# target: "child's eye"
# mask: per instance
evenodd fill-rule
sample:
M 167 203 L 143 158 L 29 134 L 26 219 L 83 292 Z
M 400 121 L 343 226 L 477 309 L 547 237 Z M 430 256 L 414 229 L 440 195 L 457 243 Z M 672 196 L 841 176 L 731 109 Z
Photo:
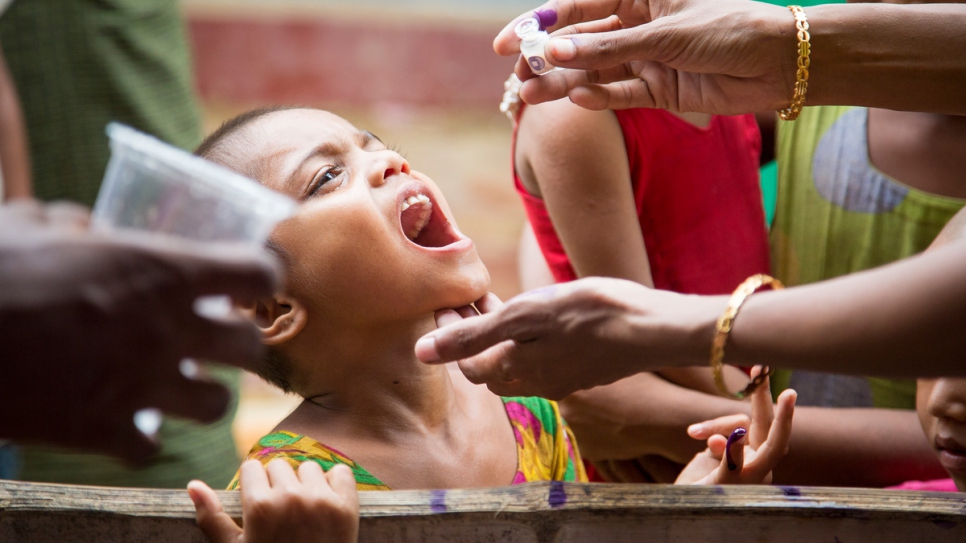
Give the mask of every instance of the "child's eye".
M 338 178 L 342 174 L 343 169 L 339 167 L 331 167 L 321 171 L 312 186 L 307 196 L 310 197 L 315 195 L 321 189 L 332 181 Z

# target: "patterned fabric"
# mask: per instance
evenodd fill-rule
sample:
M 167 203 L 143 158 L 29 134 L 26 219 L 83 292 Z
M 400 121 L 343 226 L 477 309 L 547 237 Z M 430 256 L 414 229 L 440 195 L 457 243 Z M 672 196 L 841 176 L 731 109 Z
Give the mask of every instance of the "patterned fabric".
M 587 478 L 573 435 L 561 417 L 556 403 L 541 398 L 507 397 L 502 399 L 517 443 L 518 470 L 512 482 L 516 484 L 535 481 L 573 481 L 586 482 Z M 285 459 L 294 469 L 303 462 L 314 461 L 327 471 L 337 464 L 344 464 L 350 467 L 355 477 L 358 490 L 391 490 L 361 466 L 337 450 L 322 444 L 309 437 L 285 431 L 280 431 L 262 437 L 252 448 L 247 459 L 257 459 L 264 465 L 277 458 Z M 227 487 L 231 490 L 239 489 L 239 472 Z
M 807 107 L 794 123 L 779 123 L 778 146 L 779 179 L 776 215 L 771 235 L 772 267 L 775 276 L 789 286 L 812 283 L 879 266 L 913 255 L 925 249 L 966 201 L 927 193 L 907 186 L 885 175 L 870 164 L 868 156 L 868 111 L 865 107 Z M 915 382 L 797 372 L 778 371 L 772 380 L 775 392 L 790 386 L 799 392 L 799 405 L 868 406 L 915 409 Z

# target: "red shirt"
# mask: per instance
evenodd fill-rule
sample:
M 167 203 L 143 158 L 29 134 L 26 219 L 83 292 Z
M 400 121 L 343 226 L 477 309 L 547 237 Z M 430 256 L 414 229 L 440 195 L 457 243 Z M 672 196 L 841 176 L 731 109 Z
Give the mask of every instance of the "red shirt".
M 758 172 L 761 143 L 759 130 L 753 116 L 714 116 L 707 127 L 699 128 L 663 110 L 631 109 L 615 112 L 624 136 L 639 220 L 656 288 L 684 293 L 703 294 L 729 294 L 748 276 L 769 271 L 768 243 Z M 527 192 L 514 171 L 515 183 L 543 254 L 556 280 L 563 283 L 577 277 L 553 226 L 543 201 Z

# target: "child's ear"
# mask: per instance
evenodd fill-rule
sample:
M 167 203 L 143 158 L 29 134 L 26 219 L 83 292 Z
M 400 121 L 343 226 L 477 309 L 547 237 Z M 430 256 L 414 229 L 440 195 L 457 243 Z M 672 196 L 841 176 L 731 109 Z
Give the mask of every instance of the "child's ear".
M 261 330 L 263 337 L 263 343 L 267 345 L 279 345 L 295 337 L 304 327 L 307 321 L 307 313 L 304 305 L 296 299 L 282 294 L 277 294 L 270 298 L 257 299 L 254 303 L 243 308 L 242 312 Z

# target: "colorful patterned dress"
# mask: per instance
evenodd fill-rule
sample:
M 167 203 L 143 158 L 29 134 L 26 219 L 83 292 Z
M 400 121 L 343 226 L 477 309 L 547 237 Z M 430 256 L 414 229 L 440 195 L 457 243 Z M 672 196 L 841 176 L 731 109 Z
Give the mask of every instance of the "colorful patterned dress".
M 541 398 L 527 397 L 504 397 L 503 401 L 517 444 L 517 472 L 511 484 L 518 484 L 535 481 L 574 481 L 585 482 L 587 478 L 580 458 L 575 439 L 561 417 L 556 403 Z M 360 465 L 333 448 L 324 445 L 309 437 L 285 431 L 280 431 L 262 437 L 252 448 L 247 459 L 258 459 L 263 465 L 277 458 L 283 458 L 295 467 L 306 461 L 315 461 L 326 471 L 338 464 L 345 464 L 353 470 L 358 490 L 391 490 L 387 486 Z M 227 489 L 234 490 L 239 489 L 239 475 L 237 472 Z

